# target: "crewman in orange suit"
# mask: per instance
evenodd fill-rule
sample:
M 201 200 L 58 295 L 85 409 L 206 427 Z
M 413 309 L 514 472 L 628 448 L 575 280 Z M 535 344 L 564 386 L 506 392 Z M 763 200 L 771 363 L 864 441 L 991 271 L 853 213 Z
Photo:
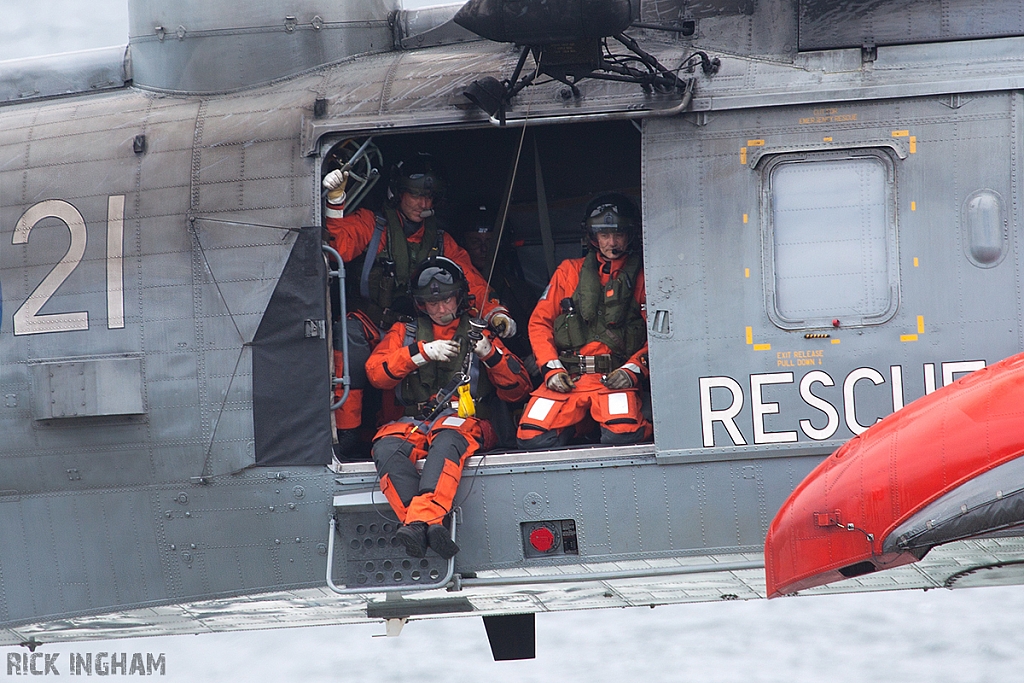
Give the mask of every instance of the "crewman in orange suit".
M 623 194 L 609 193 L 596 197 L 587 207 L 582 225 L 591 249 L 585 258 L 565 260 L 559 265 L 529 320 L 528 332 L 538 365 L 545 374 L 544 384 L 534 391 L 519 424 L 517 439 L 521 448 L 539 449 L 565 446 L 576 434 L 576 427 L 590 416 L 599 425 L 602 444 L 632 444 L 652 437 L 652 426 L 642 413 L 638 386 L 641 378 L 648 375 L 644 276 L 640 256 L 632 250 L 640 230 L 640 215 L 635 203 Z
M 447 257 L 431 257 L 412 273 L 410 291 L 418 313 L 413 323 L 395 322 L 372 353 L 365 367 L 370 384 L 381 389 L 393 389 L 405 409 L 405 417 L 383 426 L 373 439 L 372 454 L 380 479 L 380 487 L 402 525 L 396 534 L 410 556 L 423 558 L 428 546 L 447 560 L 459 551 L 443 521 L 452 508 L 465 461 L 473 454 L 493 447 L 498 439 L 488 417 L 491 400 L 521 401 L 530 393 L 530 378 L 521 361 L 477 319 L 471 319 L 466 307 L 468 286 L 460 266 Z M 416 471 L 415 462 L 426 458 L 421 474 Z
M 515 335 L 516 324 L 505 308 L 489 296 L 486 282 L 472 265 L 470 257 L 435 221 L 434 204 L 444 193 L 445 183 L 433 156 L 421 153 L 400 162 L 391 168 L 386 207 L 378 214 L 361 207 L 349 216 L 344 213 L 349 172 L 338 169 L 326 174 L 322 184 L 327 191 L 326 222 L 329 243 L 347 264 L 351 262 L 348 297 L 348 336 L 350 360 L 351 390 L 346 402 L 334 413 L 342 458 L 359 450 L 357 431 L 362 422 L 362 405 L 366 379 L 363 369 L 367 358 L 384 333 L 399 319 L 410 320 L 414 310 L 406 297 L 409 274 L 430 256 L 445 256 L 456 262 L 465 272 L 474 306 L 482 317 L 503 338 Z M 334 344 L 336 373 L 340 378 L 343 366 L 340 341 Z M 341 386 L 336 388 L 336 397 L 341 398 Z

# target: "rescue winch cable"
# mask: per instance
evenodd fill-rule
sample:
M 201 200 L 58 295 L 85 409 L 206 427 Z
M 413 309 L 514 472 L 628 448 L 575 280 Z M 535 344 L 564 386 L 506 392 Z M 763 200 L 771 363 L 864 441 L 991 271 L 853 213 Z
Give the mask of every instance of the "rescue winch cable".
M 523 122 L 522 129 L 513 166 L 512 174 L 503 204 L 503 209 L 494 251 L 486 280 L 486 287 L 485 292 L 489 293 L 491 282 L 495 268 L 507 219 L 523 146 L 530 113 L 530 106 L 528 102 Z M 539 74 L 540 64 L 538 62 L 535 75 Z

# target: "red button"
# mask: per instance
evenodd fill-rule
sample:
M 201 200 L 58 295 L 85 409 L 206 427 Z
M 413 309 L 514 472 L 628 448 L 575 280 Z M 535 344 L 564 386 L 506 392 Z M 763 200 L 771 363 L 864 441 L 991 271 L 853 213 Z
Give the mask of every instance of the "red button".
M 530 532 L 529 539 L 532 546 L 539 552 L 547 552 L 554 546 L 555 537 L 551 530 L 545 527 L 539 527 Z

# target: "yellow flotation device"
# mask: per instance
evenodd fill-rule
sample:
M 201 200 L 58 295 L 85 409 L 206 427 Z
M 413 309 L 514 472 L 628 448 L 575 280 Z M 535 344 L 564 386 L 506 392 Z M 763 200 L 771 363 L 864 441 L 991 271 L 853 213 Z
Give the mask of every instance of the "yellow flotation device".
M 476 413 L 475 404 L 474 400 L 470 392 L 470 386 L 468 382 L 459 386 L 457 390 L 458 400 L 458 416 L 461 418 L 475 417 Z

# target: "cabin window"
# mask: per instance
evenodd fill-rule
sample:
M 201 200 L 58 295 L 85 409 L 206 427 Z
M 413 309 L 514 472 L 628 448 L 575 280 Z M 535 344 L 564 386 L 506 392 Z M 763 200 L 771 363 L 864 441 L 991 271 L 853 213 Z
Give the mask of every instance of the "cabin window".
M 844 326 L 879 324 L 893 317 L 898 304 L 898 273 L 896 243 L 894 163 L 884 151 L 868 150 L 846 153 L 784 155 L 771 159 L 762 170 L 763 238 L 768 315 L 782 329 L 800 329 L 831 326 L 836 319 Z

